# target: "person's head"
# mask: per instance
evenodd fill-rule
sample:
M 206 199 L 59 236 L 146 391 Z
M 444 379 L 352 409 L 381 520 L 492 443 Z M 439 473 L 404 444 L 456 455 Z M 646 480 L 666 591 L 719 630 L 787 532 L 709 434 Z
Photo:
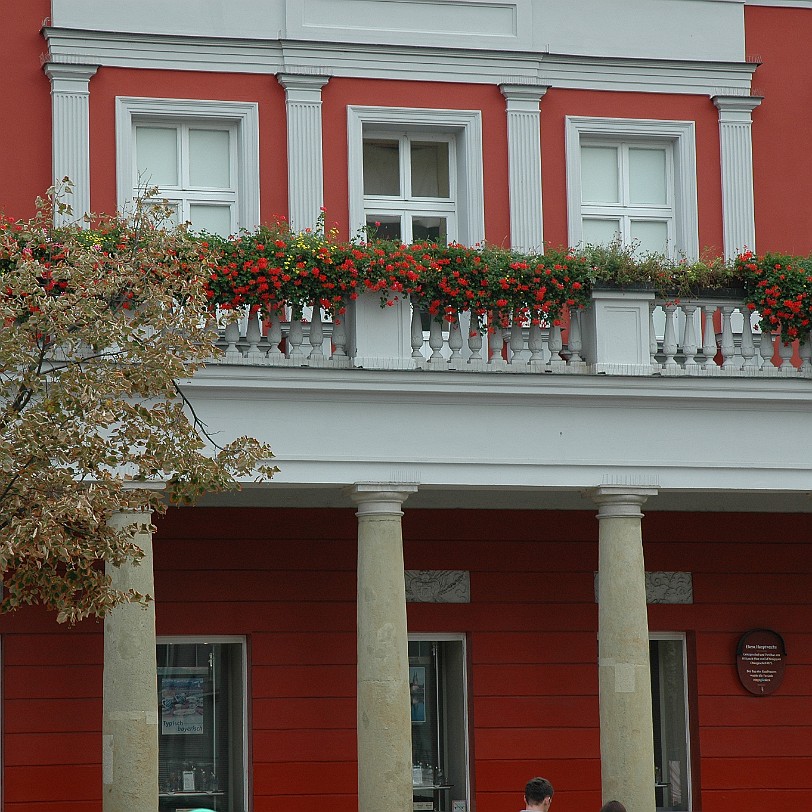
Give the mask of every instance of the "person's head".
M 601 812 L 626 812 L 626 807 L 620 802 L 616 800 L 611 800 L 604 804 L 600 811 Z
M 549 808 L 554 792 L 552 784 L 546 779 L 539 777 L 535 777 L 526 784 L 525 791 L 525 798 L 526 806 L 530 809 L 537 809 L 546 811 Z

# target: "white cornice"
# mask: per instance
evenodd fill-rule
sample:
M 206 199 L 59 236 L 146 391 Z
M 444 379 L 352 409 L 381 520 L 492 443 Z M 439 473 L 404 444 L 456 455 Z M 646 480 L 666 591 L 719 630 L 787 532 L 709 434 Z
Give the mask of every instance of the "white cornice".
M 286 73 L 318 73 L 341 77 L 350 77 L 479 83 L 483 84 L 528 83 L 565 88 L 706 94 L 747 94 L 756 64 L 740 62 L 687 61 L 563 55 L 550 53 L 379 45 L 371 50 L 368 45 L 277 40 L 257 40 L 141 34 L 127 34 L 46 27 L 51 62 L 61 64 L 79 63 L 104 66 L 267 74 Z

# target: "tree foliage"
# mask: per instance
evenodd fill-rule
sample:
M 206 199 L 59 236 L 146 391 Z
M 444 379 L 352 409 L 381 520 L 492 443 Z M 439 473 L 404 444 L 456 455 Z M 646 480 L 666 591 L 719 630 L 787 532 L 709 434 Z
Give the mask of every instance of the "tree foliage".
M 117 531 L 107 522 L 115 510 L 164 510 L 166 502 L 189 503 L 203 493 L 233 487 L 237 478 L 273 476 L 270 448 L 245 436 L 220 446 L 208 434 L 178 385 L 218 352 L 203 285 L 210 261 L 184 229 L 160 228 L 164 213 L 139 204 L 133 217 L 98 220 L 90 232 L 77 226 L 54 227 L 54 209 L 66 208 L 52 195 L 39 202 L 37 215 L 27 222 L 4 219 L 0 225 L 0 560 L 3 590 L 0 612 L 36 602 L 56 611 L 60 622 L 105 615 L 117 603 L 150 600 L 148 596 L 113 589 L 104 566 L 141 560 L 132 530 Z

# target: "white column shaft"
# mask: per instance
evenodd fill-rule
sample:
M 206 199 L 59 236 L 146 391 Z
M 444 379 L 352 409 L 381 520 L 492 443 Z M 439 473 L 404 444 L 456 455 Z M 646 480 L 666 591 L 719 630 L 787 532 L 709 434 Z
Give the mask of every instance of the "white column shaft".
M 289 221 L 295 232 L 314 227 L 323 204 L 323 169 L 321 95 L 322 87 L 328 82 L 328 77 L 319 75 L 280 74 L 277 78 L 286 92 Z
M 752 110 L 760 104 L 761 97 L 715 96 L 713 100 L 719 111 L 720 150 L 724 229 L 724 253 L 729 259 L 745 248 L 755 252 L 755 232 L 752 133 Z
M 652 812 L 655 808 L 653 733 L 647 613 L 640 507 L 647 497 L 657 492 L 653 489 L 604 486 L 598 489 L 594 497 L 599 506 L 599 668 L 602 792 L 604 800 L 621 799 L 629 812 Z
M 57 222 L 79 221 L 90 209 L 90 133 L 89 110 L 89 80 L 97 71 L 97 66 L 48 63 L 44 69 L 51 82 L 52 112 L 52 170 L 53 184 L 58 185 L 66 176 L 73 184 L 73 195 L 62 202 L 70 203 L 73 211 L 73 218 L 57 215 Z
M 540 100 L 548 88 L 544 86 L 531 86 L 502 84 L 500 88 L 506 100 L 508 145 L 511 240 L 512 248 L 526 252 L 543 250 L 542 188 L 541 165 Z
M 131 812 L 135 810 L 156 810 L 158 806 L 158 719 L 155 618 L 154 601 L 145 607 L 133 604 L 120 605 L 111 611 L 104 621 L 103 734 L 103 812 Z M 152 536 L 149 529 L 150 514 L 121 512 L 112 517 L 111 524 L 120 528 L 136 522 L 142 527 L 134 539 L 145 553 L 139 565 L 127 565 L 109 570 L 115 589 L 133 589 L 144 594 L 154 595 Z
M 382 805 L 392 812 L 412 812 L 410 693 L 404 569 L 400 505 L 416 489 L 413 485 L 355 485 L 352 496 L 358 505 L 357 672 L 358 807 L 360 812 L 378 812 Z

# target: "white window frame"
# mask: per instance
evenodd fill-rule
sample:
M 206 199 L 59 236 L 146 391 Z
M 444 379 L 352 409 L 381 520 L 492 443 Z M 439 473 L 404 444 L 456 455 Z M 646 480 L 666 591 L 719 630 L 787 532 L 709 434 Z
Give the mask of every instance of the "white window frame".
M 693 121 L 605 118 L 567 116 L 565 121 L 568 228 L 569 245 L 578 246 L 583 242 L 582 222 L 583 210 L 581 195 L 581 143 L 592 145 L 618 145 L 622 143 L 638 142 L 642 146 L 670 145 L 673 169 L 673 246 L 669 246 L 671 254 L 696 259 L 699 255 L 697 199 L 695 126 Z
M 363 185 L 363 141 L 365 137 L 390 137 L 404 133 L 429 140 L 440 137 L 449 138 L 454 156 L 450 172 L 456 179 L 455 212 L 456 230 L 452 237 L 462 244 L 475 245 L 484 241 L 484 193 L 481 113 L 477 110 L 460 110 L 382 107 L 348 106 L 348 162 L 350 227 L 353 233 L 363 229 L 366 223 L 365 199 Z M 414 209 L 414 213 L 435 214 L 434 203 L 428 203 L 422 209 Z M 392 206 L 392 215 L 404 211 L 399 201 L 397 206 Z M 388 213 L 385 204 L 373 210 L 382 214 Z M 380 197 L 380 201 L 396 199 Z M 449 236 L 453 222 L 449 220 Z
M 242 713 L 242 743 L 243 765 L 243 795 L 245 810 L 249 809 L 250 805 L 249 792 L 249 737 L 248 725 L 249 711 L 247 637 L 239 635 L 176 635 L 174 636 L 156 636 L 156 645 L 211 644 L 239 644 L 241 648 L 242 681 L 240 687 L 243 694 Z
M 464 742 L 464 751 L 465 797 L 470 808 L 471 802 L 470 739 L 471 732 L 469 726 L 469 687 L 467 635 L 463 633 L 408 633 L 408 642 L 429 642 L 433 641 L 444 642 L 461 642 L 462 650 L 462 674 Z
M 116 148 L 117 205 L 120 211 L 126 211 L 132 205 L 135 158 L 134 127 L 141 124 L 172 127 L 187 127 L 197 125 L 218 129 L 229 129 L 233 131 L 233 160 L 237 166 L 234 178 L 236 189 L 236 228 L 254 229 L 259 223 L 259 128 L 258 103 L 242 102 L 129 97 L 116 97 Z M 183 194 L 193 202 L 207 202 L 211 199 L 208 193 L 195 200 L 194 190 Z
M 680 641 L 682 645 L 682 664 L 684 680 L 684 691 L 683 700 L 685 711 L 685 718 L 686 722 L 685 729 L 686 767 L 687 771 L 686 782 L 688 794 L 688 811 L 693 809 L 692 761 L 691 744 L 691 721 L 689 701 L 689 691 L 688 687 L 689 679 L 687 655 L 687 635 L 683 632 L 649 632 L 649 642 L 662 641 Z

